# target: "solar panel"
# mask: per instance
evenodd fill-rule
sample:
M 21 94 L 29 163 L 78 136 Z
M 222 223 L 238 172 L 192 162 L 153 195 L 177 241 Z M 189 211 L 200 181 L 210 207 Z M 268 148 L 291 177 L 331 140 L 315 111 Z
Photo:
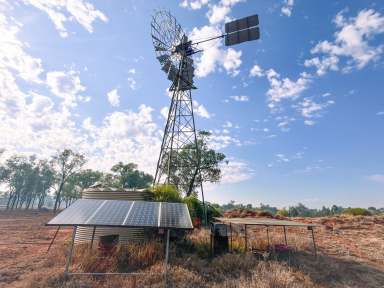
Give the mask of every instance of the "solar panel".
M 225 46 L 229 46 L 237 44 L 248 41 L 256 40 L 260 38 L 260 32 L 258 27 L 255 27 L 248 29 L 237 32 L 231 34 L 227 34 L 225 37 Z
M 126 226 L 141 226 L 156 227 L 158 226 L 159 204 L 158 202 L 153 202 L 135 201 L 134 205 L 128 218 L 125 223 Z
M 173 228 L 181 227 L 185 227 L 192 226 L 192 225 L 189 213 L 185 206 L 183 206 L 178 203 L 162 203 L 161 208 L 160 228 L 161 227 L 175 227 Z
M 151 227 L 164 228 L 189 229 L 193 229 L 187 205 L 182 203 L 168 203 L 160 202 L 138 201 L 110 200 L 79 199 L 47 223 L 47 225 L 76 226 L 108 226 L 131 227 Z
M 233 21 L 225 24 L 225 33 L 232 33 L 241 30 L 253 27 L 258 25 L 259 23 L 258 15 L 253 15 L 251 16 L 250 16 Z
M 120 201 L 115 203 L 107 201 L 103 202 L 103 206 L 100 207 L 95 215 L 87 221 L 87 224 L 96 225 L 104 224 L 111 225 L 119 225 L 123 222 L 128 210 L 133 203 L 130 201 Z

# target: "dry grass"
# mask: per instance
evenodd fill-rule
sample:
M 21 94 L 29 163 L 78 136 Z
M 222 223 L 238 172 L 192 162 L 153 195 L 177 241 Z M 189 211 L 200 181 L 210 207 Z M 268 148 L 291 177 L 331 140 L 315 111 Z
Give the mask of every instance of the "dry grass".
M 310 239 L 308 230 L 293 228 L 288 229 L 288 242 L 293 251 L 288 261 L 279 261 L 274 258 L 268 261 L 260 261 L 250 253 L 244 253 L 244 240 L 240 227 L 235 231 L 233 239 L 234 253 L 229 253 L 210 259 L 209 240 L 209 232 L 203 229 L 193 231 L 185 240 L 171 246 L 168 286 L 177 287 L 272 287 L 276 288 L 295 287 L 383 287 L 384 279 L 384 217 L 364 216 L 366 217 L 341 217 L 296 219 L 319 224 L 316 234 L 320 255 L 316 260 L 311 253 L 313 248 Z M 76 246 L 72 270 L 86 272 L 129 272 L 133 271 L 145 273 L 134 277 L 108 276 L 77 276 L 65 277 L 63 272 L 70 235 L 70 230 L 60 232 L 56 243 L 48 254 L 45 253 L 47 245 L 0 245 L 0 287 L 54 288 L 59 287 L 69 288 L 108 287 L 164 287 L 163 271 L 164 243 L 153 241 L 145 243 L 120 247 L 109 257 L 105 257 L 83 245 Z M 52 217 L 52 213 L 37 213 L 25 212 L 8 214 L 1 211 L 0 218 L 0 231 L 6 231 L 0 235 L 0 243 L 20 243 L 31 242 L 48 243 L 55 230 L 42 225 Z M 266 248 L 268 244 L 265 228 L 249 229 L 248 248 Z M 285 242 L 281 228 L 269 229 L 270 245 Z

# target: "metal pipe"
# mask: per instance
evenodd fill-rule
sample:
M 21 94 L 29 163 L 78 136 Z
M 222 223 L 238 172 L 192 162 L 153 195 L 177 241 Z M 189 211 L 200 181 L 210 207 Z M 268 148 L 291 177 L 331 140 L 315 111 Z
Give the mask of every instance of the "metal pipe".
M 243 225 L 245 226 L 245 232 L 244 230 L 245 236 L 245 252 L 247 252 L 247 225 Z
M 310 228 L 312 236 L 313 243 L 314 253 L 316 257 L 317 255 L 317 249 L 314 235 L 314 231 L 313 227 L 310 226 Z
M 96 226 L 94 226 L 92 236 L 90 248 L 91 250 L 93 246 L 94 239 L 96 228 Z
M 52 239 L 46 252 L 48 253 L 54 241 L 55 240 L 58 233 L 61 227 L 62 226 L 58 226 L 58 227 Z
M 267 235 L 268 245 L 268 249 L 270 247 L 270 243 L 269 232 L 269 226 L 266 226 L 267 230 Z
M 232 225 L 230 222 L 230 240 L 231 248 L 231 252 L 233 252 L 233 244 L 232 231 L 233 233 L 232 229 Z
M 288 245 L 287 242 L 286 227 L 286 226 L 283 226 L 284 231 L 285 245 Z
M 167 229 L 166 240 L 166 251 L 165 260 L 164 275 L 165 285 L 167 288 L 167 277 L 168 267 L 169 251 L 169 243 L 170 233 L 170 229 Z
M 69 251 L 69 254 L 66 262 L 65 271 L 64 273 L 67 275 L 68 275 L 70 265 L 72 261 L 73 252 L 75 236 L 76 234 L 77 226 L 74 226 L 73 230 L 71 243 Z

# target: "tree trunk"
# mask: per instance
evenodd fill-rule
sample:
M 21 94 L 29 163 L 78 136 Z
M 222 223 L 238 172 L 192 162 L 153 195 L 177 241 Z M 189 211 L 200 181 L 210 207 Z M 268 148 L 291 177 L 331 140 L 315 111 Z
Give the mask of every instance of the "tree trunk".
M 190 183 L 188 190 L 186 194 L 187 197 L 190 196 L 193 191 L 193 187 L 194 187 L 193 185 L 194 183 L 199 170 L 198 166 L 195 170 L 195 171 L 191 180 Z
M 55 213 L 58 208 L 60 207 L 61 201 L 61 193 L 63 188 L 64 182 L 64 177 L 62 177 L 62 179 L 56 196 L 54 208 L 53 212 Z

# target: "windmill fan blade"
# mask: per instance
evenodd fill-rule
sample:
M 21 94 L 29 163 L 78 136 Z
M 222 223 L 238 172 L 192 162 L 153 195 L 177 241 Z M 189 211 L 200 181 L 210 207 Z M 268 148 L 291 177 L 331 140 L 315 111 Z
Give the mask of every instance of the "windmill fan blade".
M 155 51 L 168 51 L 168 49 L 161 45 L 155 45 Z
M 169 70 L 171 66 L 172 62 L 168 60 L 162 67 L 161 69 L 166 73 L 168 74 Z
M 164 66 L 164 62 L 165 64 L 168 60 L 169 62 L 169 56 L 167 55 L 160 55 L 162 56 L 158 56 L 157 58 L 162 66 L 163 64 Z
M 167 47 L 167 45 L 162 41 L 152 34 L 152 38 L 157 42 L 165 47 Z
M 173 82 L 176 80 L 178 72 L 178 69 L 172 64 L 171 63 L 168 73 L 168 79 Z

